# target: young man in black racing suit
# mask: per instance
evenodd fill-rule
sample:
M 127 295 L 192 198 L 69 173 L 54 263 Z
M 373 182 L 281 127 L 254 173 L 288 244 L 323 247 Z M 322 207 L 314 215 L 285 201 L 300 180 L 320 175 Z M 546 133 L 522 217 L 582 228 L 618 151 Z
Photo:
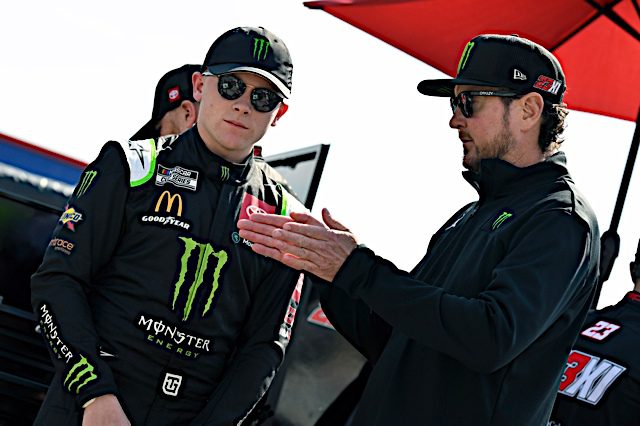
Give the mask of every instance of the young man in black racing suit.
M 57 226 L 42 264 L 32 279 L 32 302 L 57 370 L 35 424 L 51 425 L 90 424 L 232 424 L 242 422 L 263 395 L 283 358 L 289 335 L 280 331 L 299 273 L 252 252 L 248 241 L 239 236 L 235 222 L 256 212 L 287 214 L 301 205 L 252 158 L 253 146 L 288 110 L 283 98 L 290 97 L 292 64 L 285 44 L 266 29 L 249 27 L 230 30 L 217 39 L 208 51 L 200 73 L 193 74 L 194 97 L 201 105 L 196 125 L 181 136 L 106 144 L 95 161 L 87 167 Z

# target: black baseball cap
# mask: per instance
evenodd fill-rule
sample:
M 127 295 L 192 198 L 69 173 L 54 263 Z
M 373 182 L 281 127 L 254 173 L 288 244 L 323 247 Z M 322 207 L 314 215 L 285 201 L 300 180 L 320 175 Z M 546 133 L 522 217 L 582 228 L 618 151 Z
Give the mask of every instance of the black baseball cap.
M 292 79 L 292 62 L 290 54 L 284 42 L 274 34 L 262 27 L 239 27 L 230 30 L 221 35 L 211 46 L 203 62 L 202 71 L 208 71 L 215 75 L 220 75 L 233 72 L 249 72 L 257 74 L 267 79 L 274 84 L 284 97 L 289 98 L 291 93 Z
M 531 92 L 540 93 L 545 99 L 553 103 L 561 103 L 566 87 L 566 80 L 560 64 L 556 58 L 545 48 L 527 39 L 514 35 L 482 34 L 469 41 L 464 49 L 459 62 L 456 79 L 446 79 L 424 80 L 418 84 L 418 91 L 428 96 L 454 96 L 454 85 L 475 85 L 508 88 L 520 94 Z
M 166 113 L 178 107 L 185 100 L 195 101 L 193 97 L 192 73 L 200 71 L 201 66 L 193 64 L 186 64 L 178 68 L 167 72 L 158 82 L 156 87 L 153 107 L 151 119 L 129 139 L 134 140 L 142 140 L 159 136 L 156 126 Z

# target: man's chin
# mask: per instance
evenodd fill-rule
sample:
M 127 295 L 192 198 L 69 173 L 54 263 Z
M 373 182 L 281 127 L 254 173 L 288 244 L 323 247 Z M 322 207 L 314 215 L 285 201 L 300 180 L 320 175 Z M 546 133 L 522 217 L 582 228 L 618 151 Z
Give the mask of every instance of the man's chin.
M 462 160 L 462 164 L 464 168 L 470 171 L 477 172 L 477 164 L 476 164 L 467 157 L 469 156 L 465 155 Z

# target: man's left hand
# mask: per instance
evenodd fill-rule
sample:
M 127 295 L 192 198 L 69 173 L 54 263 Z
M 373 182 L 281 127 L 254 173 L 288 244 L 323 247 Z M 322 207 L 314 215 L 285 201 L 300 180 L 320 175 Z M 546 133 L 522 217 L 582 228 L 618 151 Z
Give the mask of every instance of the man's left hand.
M 240 230 L 240 236 L 253 242 L 252 248 L 254 252 L 275 259 L 292 268 L 309 272 L 327 281 L 332 281 L 345 260 L 358 244 L 355 236 L 345 227 L 333 218 L 326 208 L 322 212 L 324 224 L 307 213 L 291 213 L 291 218 L 276 215 L 255 213 L 250 216 L 250 220 L 240 220 L 237 225 Z

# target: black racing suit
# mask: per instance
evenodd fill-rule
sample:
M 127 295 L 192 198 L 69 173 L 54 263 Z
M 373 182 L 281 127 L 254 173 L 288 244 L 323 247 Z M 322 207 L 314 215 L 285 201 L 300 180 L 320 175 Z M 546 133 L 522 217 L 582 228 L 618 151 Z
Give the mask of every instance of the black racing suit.
M 392 424 L 429 425 L 544 425 L 548 419 L 564 364 L 589 307 L 598 271 L 599 237 L 596 218 L 584 199 L 576 189 L 566 169 L 564 155 L 559 153 L 541 163 L 521 169 L 500 160 L 483 160 L 480 174 L 465 172 L 465 178 L 479 191 L 479 200 L 461 209 L 432 237 L 426 255 L 411 273 L 404 272 L 364 247 L 354 249 L 331 284 L 319 283 L 324 310 L 333 325 L 373 363 L 373 369 L 355 414 L 354 425 L 388 425 Z
M 251 251 L 249 242 L 239 237 L 236 221 L 254 211 L 284 214 L 301 205 L 273 180 L 267 165 L 250 156 L 244 164 L 231 164 L 208 150 L 195 127 L 178 138 L 106 143 L 96 160 L 86 168 L 53 234 L 42 264 L 32 279 L 32 303 L 57 370 L 36 424 L 74 424 L 80 422 L 83 404 L 95 397 L 109 393 L 116 394 L 133 425 L 228 424 L 244 419 L 265 391 L 282 360 L 288 339 L 287 330 L 280 331 L 299 273 Z
M 640 422 L 640 293 L 632 291 L 615 305 L 589 314 L 576 343 L 569 357 L 560 385 L 549 426 L 596 425 L 637 426 Z

